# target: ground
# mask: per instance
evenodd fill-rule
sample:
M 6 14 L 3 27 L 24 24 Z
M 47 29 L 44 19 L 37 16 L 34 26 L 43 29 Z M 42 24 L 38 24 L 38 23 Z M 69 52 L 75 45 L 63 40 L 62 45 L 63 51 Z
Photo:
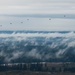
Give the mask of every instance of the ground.
M 3 72 L 0 72 L 0 75 L 75 75 L 75 73 L 61 73 L 63 72 L 59 73 L 55 73 L 45 72 L 37 72 L 25 71 L 7 71 Z

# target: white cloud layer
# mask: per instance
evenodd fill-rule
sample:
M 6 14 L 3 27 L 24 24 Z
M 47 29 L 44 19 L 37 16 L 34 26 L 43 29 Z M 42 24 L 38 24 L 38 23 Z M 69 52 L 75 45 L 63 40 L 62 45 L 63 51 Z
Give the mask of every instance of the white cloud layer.
M 27 58 L 30 58 L 32 60 L 33 58 L 37 59 L 41 59 L 42 61 L 45 60 L 50 60 L 50 58 L 63 58 L 64 61 L 66 57 L 67 58 L 68 58 L 67 62 L 70 58 L 69 55 L 71 55 L 74 60 L 73 56 L 74 58 L 75 54 L 75 32 L 61 33 L 57 32 L 59 33 L 56 32 L 52 33 L 18 33 L 20 32 L 11 34 L 6 33 L 6 34 L 4 33 L 0 34 L 0 41 L 1 39 L 0 44 L 0 49 L 1 47 L 0 53 L 0 57 L 1 57 L 5 58 L 1 60 L 7 62 L 12 62 L 12 60 L 18 61 L 17 60 L 18 58 L 19 62 L 24 62 L 22 61 L 26 59 L 27 62 Z M 19 60 L 20 59 L 22 60 Z

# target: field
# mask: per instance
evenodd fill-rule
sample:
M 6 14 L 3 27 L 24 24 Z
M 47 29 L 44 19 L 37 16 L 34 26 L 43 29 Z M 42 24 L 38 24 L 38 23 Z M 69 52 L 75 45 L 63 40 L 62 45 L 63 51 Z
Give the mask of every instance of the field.
M 71 62 L 67 62 L 63 63 L 59 62 L 61 63 L 55 63 L 45 62 L 42 62 L 38 63 L 16 63 L 12 64 L 14 63 L 8 64 L 0 64 L 0 75 L 75 75 L 75 63 Z
M 4 72 L 0 72 L 0 75 L 75 75 L 75 73 L 57 73 L 45 72 L 37 72 L 25 71 L 6 71 Z

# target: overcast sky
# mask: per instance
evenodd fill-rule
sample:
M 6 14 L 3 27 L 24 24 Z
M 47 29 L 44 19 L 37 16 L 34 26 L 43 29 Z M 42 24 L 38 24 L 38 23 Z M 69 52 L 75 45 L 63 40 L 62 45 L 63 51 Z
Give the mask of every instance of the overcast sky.
M 18 15 L 18 16 L 14 17 L 12 16 L 6 17 L 8 16 L 1 16 L 0 18 L 0 22 L 1 24 L 0 25 L 2 25 L 2 27 L 0 27 L 1 30 L 6 30 L 4 29 L 9 30 L 11 27 L 12 29 L 13 30 L 23 30 L 21 29 L 26 30 L 71 30 L 71 31 L 75 29 L 75 21 L 74 23 L 75 19 L 72 17 L 75 17 L 75 0 L 0 0 L 0 15 Z M 31 17 L 29 21 L 26 21 L 27 18 L 29 18 L 29 16 L 23 17 L 23 15 L 34 15 L 34 13 L 36 17 L 34 19 L 32 16 L 32 19 Z M 67 16 L 66 20 L 64 17 L 63 19 L 63 17 L 65 13 Z M 51 23 L 50 22 L 48 19 L 50 17 L 51 18 L 52 18 Z M 41 15 L 47 15 L 47 18 L 46 16 L 41 18 Z M 37 20 L 37 16 L 39 16 L 36 14 L 40 14 L 39 18 Z M 57 16 L 52 17 L 52 16 L 50 15 L 57 15 Z M 20 21 L 22 21 L 23 19 L 23 24 L 20 23 Z M 9 22 L 12 22 L 12 24 L 11 26 Z M 19 16 L 20 15 L 20 16 L 21 17 L 17 17 Z M 58 14 L 63 14 L 61 15 Z M 21 16 L 22 15 L 22 18 Z M 49 17 L 48 16 L 49 14 Z
M 75 14 L 75 0 L 0 0 L 0 14 L 51 14 L 49 13 L 54 14 L 64 14 L 62 13 L 66 14 L 64 13 L 69 14 Z

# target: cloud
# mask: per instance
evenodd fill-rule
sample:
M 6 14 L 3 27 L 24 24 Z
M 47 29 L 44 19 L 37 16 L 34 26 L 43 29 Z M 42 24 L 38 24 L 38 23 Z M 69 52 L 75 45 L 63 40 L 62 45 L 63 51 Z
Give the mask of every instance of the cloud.
M 66 33 L 62 34 L 58 32 L 52 33 L 38 33 L 40 32 L 34 33 L 26 33 L 22 32 L 24 33 L 21 33 L 17 32 L 19 33 L 14 32 L 10 34 L 6 33 L 2 33 L 0 34 L 0 38 L 8 38 L 6 39 L 10 38 L 21 38 L 21 39 L 25 38 L 29 38 L 30 36 L 30 38 L 37 37 L 41 37 L 52 38 L 61 37 L 66 38 L 75 37 L 75 33 L 73 32 Z M 16 39 L 16 40 L 17 40 L 18 39 Z
M 19 51 L 15 51 L 9 55 L 6 56 L 4 60 L 6 62 L 11 62 L 13 60 L 20 58 L 23 54 L 23 52 Z
M 38 51 L 37 49 L 32 49 L 32 50 L 28 52 L 26 56 L 29 57 L 36 58 L 37 59 L 41 59 L 41 55 Z
M 73 0 L 62 0 L 64 1 L 58 0 L 52 0 L 54 1 L 50 0 L 37 0 L 39 1 L 35 0 L 20 0 L 22 1 L 18 0 L 19 1 L 15 0 L 8 0 L 6 1 L 2 0 L 0 3 L 0 12 L 1 10 L 0 14 L 75 14 L 75 1 Z
M 35 61 L 39 60 L 42 61 L 47 61 L 49 60 L 50 62 L 50 59 L 63 59 L 63 62 L 67 57 L 68 59 L 66 61 L 70 60 L 70 53 L 72 57 L 72 55 L 75 55 L 75 32 L 59 33 L 60 32 L 56 33 L 58 32 L 50 33 L 37 33 L 39 32 L 35 33 L 18 33 L 20 32 L 16 33 L 17 32 L 10 34 L 6 35 L 0 34 L 0 57 L 4 59 L 1 59 L 1 61 L 8 62 L 13 62 L 11 61 L 20 62 L 27 62 L 30 58 L 32 62 L 35 58 Z

